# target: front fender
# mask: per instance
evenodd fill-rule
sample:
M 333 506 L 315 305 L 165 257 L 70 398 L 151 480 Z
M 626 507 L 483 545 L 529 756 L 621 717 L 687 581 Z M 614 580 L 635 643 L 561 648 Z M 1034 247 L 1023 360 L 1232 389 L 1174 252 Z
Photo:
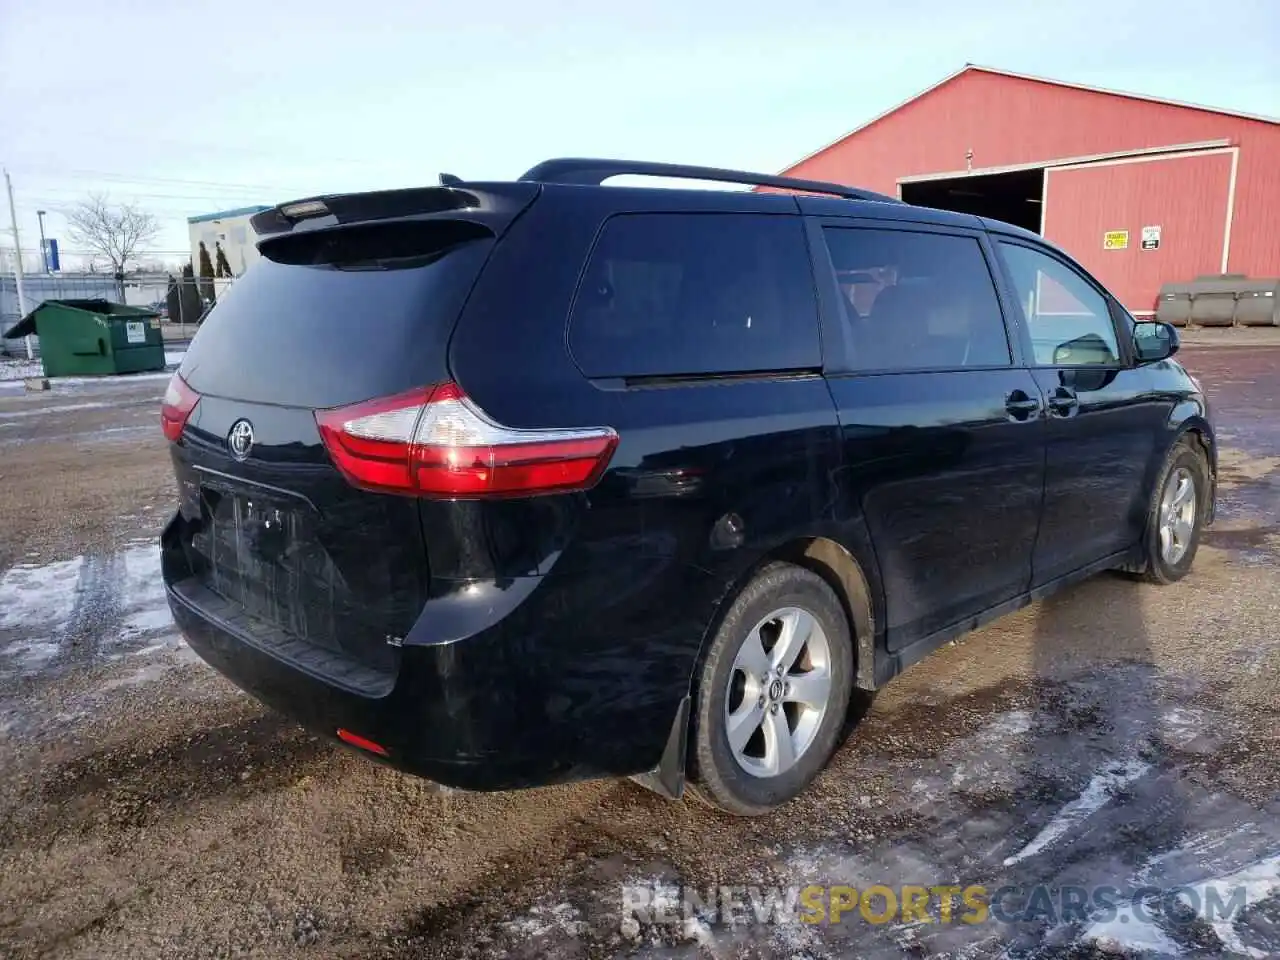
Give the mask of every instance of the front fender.
M 1210 491 L 1209 489 L 1207 523 L 1213 523 L 1216 503 L 1216 487 L 1219 455 L 1216 434 L 1211 421 L 1207 402 L 1201 393 L 1179 400 L 1171 409 L 1166 422 L 1165 441 L 1161 446 L 1151 468 L 1148 487 L 1152 488 L 1157 480 L 1154 474 L 1160 468 L 1172 447 L 1189 434 L 1194 434 L 1200 449 L 1204 452 L 1209 470 Z

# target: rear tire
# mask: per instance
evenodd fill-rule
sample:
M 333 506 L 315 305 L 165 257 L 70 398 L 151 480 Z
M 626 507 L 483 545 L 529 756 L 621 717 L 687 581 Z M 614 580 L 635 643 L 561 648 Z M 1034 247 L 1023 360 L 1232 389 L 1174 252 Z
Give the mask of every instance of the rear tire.
M 831 587 L 818 574 L 788 563 L 772 563 L 763 568 L 737 596 L 710 643 L 696 687 L 691 759 L 693 791 L 703 800 L 729 813 L 745 816 L 766 814 L 799 794 L 824 767 L 839 742 L 850 697 L 853 672 L 853 651 L 850 628 L 842 606 Z
M 1208 497 L 1211 489 L 1205 456 L 1185 437 L 1171 449 L 1153 491 L 1148 510 L 1144 547 L 1146 557 L 1144 566 L 1137 572 L 1144 581 L 1164 585 L 1182 579 L 1191 569 L 1209 511 Z

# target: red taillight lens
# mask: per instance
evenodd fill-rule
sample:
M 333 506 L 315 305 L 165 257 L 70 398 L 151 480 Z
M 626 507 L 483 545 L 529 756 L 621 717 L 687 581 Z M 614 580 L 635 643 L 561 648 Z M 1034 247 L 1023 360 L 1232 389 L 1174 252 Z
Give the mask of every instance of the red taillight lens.
M 347 407 L 317 412 L 316 419 L 324 442 L 337 467 L 353 485 L 374 491 L 446 498 L 526 496 L 586 489 L 600 479 L 617 443 L 617 435 L 611 428 L 533 430 L 507 428 L 492 421 L 452 382 Z
M 172 442 L 180 441 L 185 425 L 201 397 L 175 372 L 170 381 L 161 404 L 161 418 L 164 435 Z

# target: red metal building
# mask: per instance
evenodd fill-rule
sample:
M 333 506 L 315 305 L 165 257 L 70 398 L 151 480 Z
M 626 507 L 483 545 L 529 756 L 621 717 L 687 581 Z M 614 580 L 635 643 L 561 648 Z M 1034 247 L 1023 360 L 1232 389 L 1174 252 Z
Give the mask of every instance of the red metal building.
M 1059 82 L 970 65 L 798 162 L 786 174 L 860 185 L 917 203 L 996 217 L 1038 231 L 1074 255 L 1136 313 L 1152 312 L 1160 284 L 1221 272 L 1263 277 L 1280 275 L 1280 120 Z

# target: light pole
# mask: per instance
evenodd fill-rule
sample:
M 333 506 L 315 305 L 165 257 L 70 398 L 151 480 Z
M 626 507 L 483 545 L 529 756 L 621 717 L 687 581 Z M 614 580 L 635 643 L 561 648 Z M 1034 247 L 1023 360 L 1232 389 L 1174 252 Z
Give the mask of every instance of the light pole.
M 42 259 L 43 270 L 46 275 L 50 272 L 49 266 L 47 245 L 46 243 L 43 220 L 46 213 L 44 210 L 37 210 L 37 215 L 39 224 L 40 244 Z
M 20 318 L 25 318 L 27 311 L 22 263 L 22 257 L 21 246 L 11 180 L 6 169 L 3 173 L 9 205 L 15 258 L 14 266 L 15 282 Z M 24 339 L 28 361 L 34 359 L 33 345 L 31 336 L 27 335 Z

